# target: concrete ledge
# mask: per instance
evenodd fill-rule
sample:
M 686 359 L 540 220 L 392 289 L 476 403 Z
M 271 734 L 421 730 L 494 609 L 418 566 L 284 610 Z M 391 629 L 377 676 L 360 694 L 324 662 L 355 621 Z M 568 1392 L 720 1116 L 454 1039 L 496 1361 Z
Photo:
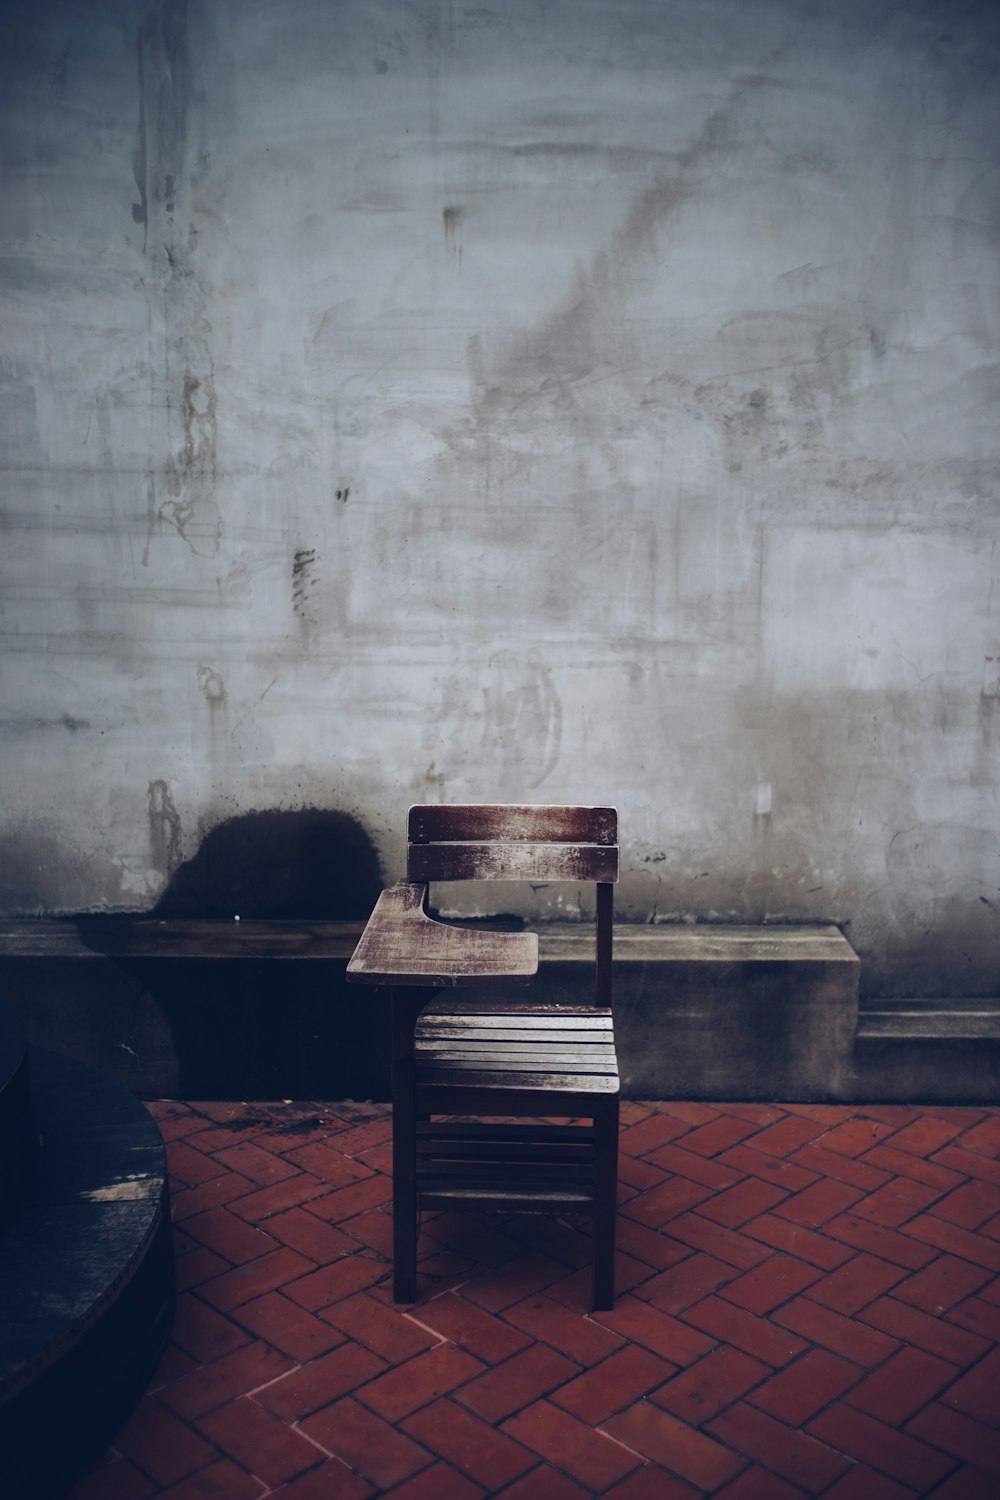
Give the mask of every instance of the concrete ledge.
M 33 1044 L 55 1046 L 113 1075 L 142 1097 L 223 1098 L 388 1098 L 388 1008 L 379 996 L 345 985 L 343 969 L 364 924 L 357 922 L 242 922 L 83 917 L 74 921 L 0 921 L 0 984 L 21 1013 Z M 619 926 L 615 935 L 616 1017 L 624 1090 L 629 1097 L 831 1100 L 852 1097 L 852 1054 L 857 1020 L 859 960 L 836 927 Z M 541 925 L 541 967 L 534 993 L 554 999 L 573 1000 L 592 983 L 593 937 L 587 926 Z

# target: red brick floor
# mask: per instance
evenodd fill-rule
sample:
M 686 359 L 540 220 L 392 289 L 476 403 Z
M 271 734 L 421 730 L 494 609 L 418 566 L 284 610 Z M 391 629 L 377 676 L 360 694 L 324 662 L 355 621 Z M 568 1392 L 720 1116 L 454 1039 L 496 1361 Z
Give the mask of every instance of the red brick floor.
M 171 1344 L 139 1408 L 97 1468 L 73 1490 L 72 1500 L 254 1500 L 263 1495 L 289 1500 L 475 1500 L 499 1494 L 510 1500 L 795 1500 L 806 1495 L 833 1500 L 997 1500 L 1000 1482 L 1000 1109 L 627 1103 L 623 1111 L 617 1307 L 611 1313 L 587 1314 L 589 1242 L 584 1228 L 549 1219 L 426 1216 L 421 1232 L 421 1301 L 403 1311 L 390 1301 L 390 1116 L 381 1105 L 151 1105 L 169 1146 L 180 1297 Z

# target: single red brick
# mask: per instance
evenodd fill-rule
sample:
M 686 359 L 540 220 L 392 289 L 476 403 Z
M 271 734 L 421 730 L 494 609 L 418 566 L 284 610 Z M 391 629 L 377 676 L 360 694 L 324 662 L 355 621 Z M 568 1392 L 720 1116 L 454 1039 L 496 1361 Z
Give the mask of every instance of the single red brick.
M 984 1353 L 990 1345 L 975 1332 L 967 1332 L 948 1321 L 928 1315 L 889 1296 L 878 1300 L 867 1307 L 861 1316 L 864 1322 L 893 1336 L 957 1365 L 967 1365 Z
M 933 1115 L 923 1115 L 892 1137 L 893 1150 L 907 1152 L 913 1156 L 930 1156 L 961 1134 L 964 1127 L 957 1121 L 935 1119 Z M 968 1132 L 962 1144 L 968 1148 L 970 1136 L 975 1134 L 974 1130 Z
M 387 1420 L 395 1424 L 418 1409 L 481 1373 L 484 1368 L 482 1363 L 450 1343 L 442 1343 L 381 1375 L 358 1391 L 357 1398 Z
M 697 1332 L 684 1323 L 630 1295 L 616 1298 L 615 1309 L 594 1313 L 591 1320 L 665 1357 L 677 1365 L 685 1367 L 709 1352 L 716 1341 Z
M 825 1127 L 830 1128 L 851 1117 L 853 1111 L 845 1106 L 788 1103 L 784 1103 L 782 1107 L 787 1112 L 803 1118 L 823 1123 Z
M 793 1486 L 770 1471 L 754 1464 L 717 1492 L 712 1500 L 806 1500 L 804 1493 L 798 1486 Z
M 996 1412 L 990 1424 L 986 1425 L 938 1402 L 926 1408 L 907 1424 L 906 1431 L 911 1438 L 923 1440 L 965 1462 L 981 1469 L 1000 1480 L 1000 1440 L 997 1435 Z
M 250 1142 L 243 1142 L 217 1153 L 214 1159 L 228 1169 L 249 1178 L 261 1186 L 266 1186 L 297 1174 L 297 1166 Z
M 895 1132 L 900 1127 L 860 1117 L 856 1117 L 827 1132 L 822 1141 L 823 1149 L 836 1152 L 849 1157 L 856 1157 L 863 1154 Z
M 695 1211 L 672 1221 L 669 1227 L 669 1237 L 688 1247 L 701 1250 L 738 1269 L 745 1270 L 766 1260 L 770 1254 L 753 1239 L 749 1238 L 741 1231 L 725 1228 L 702 1217 Z
M 178 1192 L 171 1184 L 171 1210 L 173 1222 L 177 1224 L 184 1223 L 187 1218 L 221 1205 L 233 1203 L 252 1191 L 254 1185 L 249 1179 L 236 1172 L 225 1172 L 220 1176 L 212 1178 Z
M 391 1110 L 366 1122 L 339 1132 L 336 1136 L 336 1149 L 341 1155 L 352 1156 L 392 1139 L 392 1125 Z
M 688 1128 L 686 1124 L 670 1115 L 658 1113 L 648 1117 L 638 1124 L 621 1130 L 619 1137 L 619 1148 L 633 1157 L 645 1155 L 662 1145 L 686 1133 Z
M 984 1181 L 974 1181 L 961 1186 L 936 1204 L 932 1211 L 935 1216 L 967 1229 L 977 1230 L 1000 1211 L 1000 1187 Z
M 159 1492 L 158 1500 L 259 1500 L 261 1493 L 260 1482 L 232 1464 L 228 1459 L 222 1458 L 173 1485 L 168 1489 Z
M 652 1393 L 649 1399 L 694 1426 L 700 1425 L 744 1394 L 771 1372 L 769 1367 L 734 1348 L 724 1347 L 714 1350 L 701 1360 Z
M 862 1252 L 842 1266 L 811 1286 L 805 1295 L 810 1299 L 838 1312 L 852 1315 L 903 1280 L 905 1272 L 898 1266 Z
M 1000 1156 L 1000 1112 L 993 1108 L 980 1123 L 965 1131 L 959 1142 L 963 1149 L 994 1157 Z
M 619 1207 L 619 1213 L 651 1228 L 658 1228 L 672 1220 L 696 1204 L 701 1204 L 712 1197 L 712 1190 L 680 1177 L 672 1177 L 659 1186 L 641 1194 Z
M 363 1180 L 338 1188 L 322 1197 L 310 1200 L 310 1211 L 329 1222 L 344 1226 L 346 1221 L 371 1209 L 387 1203 L 391 1199 L 392 1191 L 391 1181 L 379 1173 Z
M 966 1177 L 972 1177 L 996 1186 L 1000 1184 L 1000 1162 L 991 1159 L 963 1149 L 960 1145 L 949 1145 L 934 1155 L 933 1160 L 935 1164 Z M 960 1185 L 957 1181 L 955 1187 Z
M 529 1295 L 546 1287 L 566 1276 L 566 1265 L 551 1257 L 532 1252 L 510 1260 L 499 1266 L 491 1267 L 463 1284 L 462 1295 L 492 1312 L 498 1313 Z
M 191 1291 L 205 1283 L 213 1280 L 231 1269 L 230 1262 L 205 1247 L 200 1247 L 178 1258 L 175 1268 L 175 1281 L 177 1292 L 184 1293 Z
M 931 1264 L 896 1287 L 893 1292 L 893 1296 L 933 1315 L 939 1315 L 978 1291 L 992 1280 L 992 1273 L 950 1255 L 941 1255 Z
M 995 1348 L 970 1370 L 961 1376 L 941 1398 L 943 1404 L 987 1425 L 997 1424 L 1000 1417 L 998 1394 L 1000 1390 L 1000 1348 Z
M 898 1484 L 883 1473 L 878 1473 L 866 1465 L 857 1464 L 824 1493 L 823 1500 L 913 1500 L 913 1490 Z M 941 1490 L 935 1490 L 935 1497 L 941 1496 Z
M 403 1425 L 404 1430 L 419 1441 L 431 1452 L 443 1458 L 457 1469 L 485 1487 L 497 1490 L 534 1466 L 535 1457 L 505 1432 L 495 1429 L 470 1412 L 447 1398 L 442 1398 L 408 1418 Z
M 730 1229 L 734 1229 L 781 1203 L 788 1197 L 784 1190 L 758 1178 L 748 1178 L 737 1185 L 714 1196 L 711 1201 L 700 1206 L 699 1212 L 701 1216 Z
M 392 1216 L 386 1208 L 374 1208 L 341 1222 L 339 1226 L 354 1242 L 362 1244 L 373 1250 L 391 1264 L 394 1253 Z M 422 1230 L 421 1238 L 424 1239 L 426 1232 Z
M 843 1186 L 856 1189 L 860 1194 L 876 1190 L 890 1179 L 886 1171 L 878 1169 L 867 1160 L 863 1163 L 835 1152 L 823 1150 L 822 1141 L 803 1148 L 792 1156 L 792 1160 L 795 1164 Z
M 875 1147 L 865 1158 L 866 1163 L 886 1173 L 906 1178 L 922 1184 L 942 1194 L 961 1184 L 963 1176 L 936 1161 L 932 1162 L 903 1151 L 896 1150 L 890 1145 Z
M 717 1160 L 721 1164 L 767 1182 L 787 1193 L 799 1192 L 817 1180 L 817 1174 L 780 1157 L 768 1155 L 755 1149 L 753 1144 L 743 1144 L 727 1151 Z
M 512 1327 L 509 1323 L 469 1302 L 451 1291 L 432 1299 L 420 1309 L 419 1322 L 439 1335 L 466 1349 L 477 1358 L 487 1363 L 494 1364 L 525 1348 L 529 1342 L 522 1332 Z
M 773 1313 L 774 1321 L 831 1351 L 866 1367 L 871 1367 L 880 1363 L 899 1347 L 894 1340 L 832 1310 L 823 1307 L 805 1297 L 800 1297 Z M 866 1312 L 866 1323 L 871 1321 Z
M 667 1115 L 673 1115 L 675 1119 L 682 1120 L 689 1127 L 696 1125 L 706 1125 L 708 1121 L 717 1119 L 722 1113 L 722 1105 L 701 1104 L 693 1099 L 669 1099 L 660 1104 L 661 1111 Z
M 780 1121 L 786 1117 L 785 1107 L 762 1102 L 748 1101 L 722 1103 L 720 1107 L 724 1113 L 750 1121 L 760 1130 Z
M 347 1466 L 343 1461 L 335 1457 L 326 1457 L 319 1467 L 311 1469 L 273 1493 L 276 1500 L 370 1500 L 377 1492 L 380 1496 L 385 1492 L 377 1491 L 370 1482 Z
M 843 1243 L 864 1251 L 909 1270 L 919 1270 L 934 1258 L 935 1252 L 928 1247 L 908 1237 L 905 1232 L 901 1232 L 845 1214 L 829 1222 L 823 1232 Z
M 190 1427 L 158 1402 L 147 1397 L 141 1400 L 126 1424 L 115 1437 L 115 1447 L 123 1455 L 141 1468 L 161 1487 L 166 1487 L 211 1462 L 218 1456 L 217 1451 Z
M 775 1326 L 770 1322 L 713 1295 L 686 1312 L 684 1320 L 717 1339 L 735 1346 L 777 1368 L 784 1365 L 804 1350 L 805 1346 L 800 1339 Z
M 241 1196 L 230 1205 L 230 1211 L 248 1222 L 262 1224 L 266 1229 L 269 1218 L 288 1208 L 302 1204 L 327 1192 L 327 1185 L 311 1175 L 303 1172 L 267 1187 L 258 1189 Z
M 971 1298 L 950 1311 L 947 1315 L 948 1321 L 987 1339 L 1000 1343 L 1000 1307 L 980 1297 Z
M 382 1490 L 397 1484 L 429 1465 L 431 1459 L 426 1450 L 349 1396 L 326 1406 L 309 1416 L 300 1424 L 303 1432 L 327 1451 L 357 1470 Z
M 646 1281 L 637 1294 L 641 1300 L 647 1301 L 667 1312 L 675 1314 L 703 1298 L 724 1283 L 733 1279 L 734 1272 L 732 1267 L 705 1254 L 695 1253 L 683 1261 Z
M 326 1404 L 346 1395 L 386 1371 L 385 1362 L 367 1350 L 348 1341 L 305 1365 L 298 1366 L 257 1393 L 257 1399 L 278 1417 L 291 1424 L 318 1410 Z
M 223 1257 L 233 1265 L 242 1264 L 276 1248 L 276 1243 L 270 1234 L 245 1222 L 223 1206 L 188 1218 L 185 1222 L 185 1230 L 207 1247 Z
M 898 1177 L 886 1184 L 855 1206 L 853 1212 L 858 1216 L 889 1227 L 901 1226 L 941 1196 L 936 1190 L 906 1177 Z
M 825 1237 L 832 1230 L 827 1225 L 822 1234 L 784 1219 L 766 1214 L 746 1226 L 744 1233 L 776 1249 L 781 1250 L 822 1269 L 833 1269 L 849 1260 L 854 1252 Z
M 394 1364 L 405 1360 L 435 1344 L 436 1336 L 407 1315 L 403 1309 L 386 1305 L 368 1291 L 363 1291 L 337 1302 L 322 1312 L 322 1320 Z
M 827 1129 L 826 1124 L 817 1120 L 790 1115 L 758 1133 L 753 1140 L 753 1149 L 757 1152 L 779 1158 L 786 1157 L 823 1134 Z
M 175 1140 L 167 1144 L 167 1162 L 170 1173 L 188 1186 L 195 1186 L 207 1180 L 224 1174 L 228 1169 L 226 1165 L 216 1160 L 197 1149 L 196 1145 L 186 1141 Z
M 858 1366 L 823 1349 L 810 1349 L 799 1359 L 756 1388 L 747 1398 L 750 1403 L 793 1427 L 799 1428 L 811 1417 L 857 1383 L 862 1374 Z
M 470 1381 L 454 1394 L 457 1399 L 493 1425 L 571 1379 L 580 1372 L 577 1365 L 543 1344 L 534 1344 Z
M 995 1273 L 1000 1272 L 1000 1243 L 985 1236 L 944 1222 L 930 1214 L 925 1214 L 907 1224 L 907 1232 L 915 1238 L 958 1257 L 970 1261 Z
M 231 1352 L 211 1363 L 201 1367 L 165 1389 L 160 1398 L 181 1417 L 192 1418 L 201 1416 L 225 1402 L 252 1391 L 281 1375 L 291 1367 L 290 1361 L 259 1340 Z
M 604 1493 L 601 1500 L 697 1500 L 703 1491 L 697 1490 L 675 1475 L 648 1461 Z M 543 1491 L 538 1494 L 537 1500 L 549 1500 Z M 588 1498 L 593 1492 L 587 1491 Z M 502 1500 L 507 1500 L 506 1493 Z
M 172 1328 L 172 1339 L 202 1364 L 209 1363 L 234 1349 L 250 1342 L 250 1338 L 244 1330 L 190 1293 L 179 1298 Z
M 345 1255 L 291 1282 L 285 1289 L 288 1296 L 309 1311 L 316 1312 L 371 1285 L 387 1275 L 388 1269 L 384 1262 L 369 1258 L 363 1251 L 350 1255 Z
M 956 1366 L 918 1349 L 907 1347 L 900 1350 L 881 1366 L 870 1374 L 844 1398 L 849 1404 L 894 1427 L 898 1427 L 932 1399 L 956 1377 Z
M 598 1426 L 608 1417 L 661 1384 L 676 1373 L 676 1366 L 644 1349 L 630 1345 L 612 1354 L 605 1360 L 571 1380 L 552 1395 L 552 1402 L 592 1426 Z
M 757 1410 L 739 1400 L 708 1424 L 708 1430 L 721 1440 L 814 1495 L 822 1491 L 849 1467 L 849 1461 L 840 1453 L 804 1433 L 797 1432 L 762 1411 Z
M 339 1137 L 327 1144 L 315 1143 L 290 1151 L 287 1157 L 288 1161 L 301 1169 L 309 1172 L 332 1187 L 339 1188 L 371 1177 L 372 1169 L 350 1156 L 344 1155 L 339 1149 Z
M 502 1430 L 533 1450 L 554 1466 L 569 1473 L 572 1477 L 598 1491 L 604 1490 L 640 1464 L 640 1460 L 619 1443 L 543 1399 L 526 1408 L 505 1422 Z
M 540 1338 L 560 1352 L 584 1365 L 594 1364 L 620 1346 L 621 1339 L 593 1319 L 579 1317 L 543 1294 L 526 1299 L 506 1312 L 505 1318 L 516 1327 L 536 1338 Z
M 244 1396 L 201 1418 L 198 1427 L 219 1449 L 274 1488 L 322 1462 L 328 1456 L 303 1436 L 275 1417 L 249 1396 Z
M 685 1258 L 688 1253 L 688 1248 L 660 1231 L 652 1229 L 619 1215 L 616 1231 L 616 1238 L 618 1247 L 651 1268 L 663 1269 Z
M 502 1500 L 591 1500 L 592 1492 L 589 1487 L 584 1489 L 566 1474 L 561 1473 L 545 1463 L 540 1463 L 532 1470 L 517 1479 L 503 1491 Z M 615 1494 L 614 1490 L 605 1494 Z M 435 1496 L 427 1500 L 436 1500 Z
M 790 1256 L 778 1254 L 721 1288 L 720 1296 L 758 1315 L 766 1314 L 815 1282 L 821 1274 L 814 1266 Z
M 843 1403 L 836 1403 L 809 1423 L 808 1432 L 830 1443 L 841 1451 L 919 1492 L 926 1493 L 947 1474 L 953 1465 L 940 1452 Z
M 735 1185 L 745 1175 L 739 1169 L 699 1155 L 675 1144 L 667 1144 L 651 1154 L 648 1160 L 664 1172 L 673 1173 L 717 1191 Z
M 306 1362 L 328 1351 L 343 1341 L 343 1335 L 328 1323 L 317 1318 L 289 1300 L 281 1292 L 270 1292 L 257 1299 L 241 1305 L 236 1311 L 237 1319 L 255 1334 L 297 1361 Z
M 296 1284 L 298 1278 L 314 1270 L 313 1264 L 295 1252 L 283 1247 L 242 1266 L 237 1267 L 200 1286 L 200 1295 L 219 1310 L 228 1311 L 269 1291 L 289 1283 Z
M 269 1217 L 266 1222 L 267 1233 L 283 1244 L 300 1252 L 318 1265 L 322 1265 L 356 1249 L 356 1242 L 338 1228 L 309 1212 L 307 1208 L 296 1205 Z
M 683 1150 L 705 1157 L 712 1157 L 757 1133 L 757 1127 L 749 1122 L 723 1114 L 719 1118 L 688 1133 L 683 1139 Z
M 837 1181 L 826 1178 L 792 1197 L 774 1209 L 776 1215 L 807 1227 L 816 1229 L 858 1202 L 862 1194 L 857 1190 Z
M 650 1402 L 640 1401 L 606 1423 L 607 1431 L 628 1447 L 639 1452 L 703 1490 L 713 1491 L 737 1473 L 742 1466 L 742 1460 L 729 1449 Z

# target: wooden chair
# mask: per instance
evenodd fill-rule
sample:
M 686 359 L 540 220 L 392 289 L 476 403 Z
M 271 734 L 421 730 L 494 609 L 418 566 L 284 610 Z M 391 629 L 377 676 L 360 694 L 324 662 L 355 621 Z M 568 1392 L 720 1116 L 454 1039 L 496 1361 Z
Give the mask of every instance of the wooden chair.
M 619 1086 L 612 1017 L 613 884 L 618 878 L 617 812 L 608 808 L 545 805 L 417 806 L 409 809 L 407 879 L 382 894 L 347 970 L 350 981 L 393 986 L 394 1297 L 400 1303 L 416 1298 L 416 1250 L 419 1208 L 496 1209 L 506 1212 L 585 1213 L 593 1217 L 593 1307 L 613 1306 Z M 450 926 L 426 915 L 430 881 L 494 880 L 596 883 L 596 983 L 593 996 L 576 1005 L 535 1004 L 501 997 L 497 987 L 528 984 L 537 971 L 537 937 L 533 933 Z M 428 991 L 475 989 L 467 996 L 433 1000 Z

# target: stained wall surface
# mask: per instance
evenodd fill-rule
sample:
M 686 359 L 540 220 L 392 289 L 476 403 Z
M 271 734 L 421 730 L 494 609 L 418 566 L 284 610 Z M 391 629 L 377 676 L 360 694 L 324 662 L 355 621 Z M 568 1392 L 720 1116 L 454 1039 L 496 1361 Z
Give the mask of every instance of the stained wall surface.
M 0 63 L 1 500 L 0 908 L 10 913 L 150 908 L 215 825 L 256 810 L 332 809 L 351 816 L 373 842 L 387 880 L 401 874 L 403 812 L 411 800 L 614 801 L 625 831 L 619 912 L 636 920 L 835 920 L 845 927 L 872 993 L 995 993 L 999 926 L 1000 559 L 997 554 L 1000 363 L 1000 7 L 938 0 L 509 0 L 493 5 L 382 0 L 36 0 L 6 5 Z M 534 894 L 540 913 L 574 912 L 577 897 L 553 887 Z

